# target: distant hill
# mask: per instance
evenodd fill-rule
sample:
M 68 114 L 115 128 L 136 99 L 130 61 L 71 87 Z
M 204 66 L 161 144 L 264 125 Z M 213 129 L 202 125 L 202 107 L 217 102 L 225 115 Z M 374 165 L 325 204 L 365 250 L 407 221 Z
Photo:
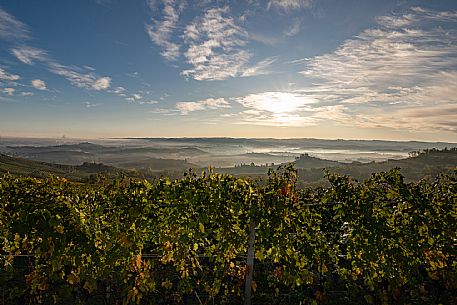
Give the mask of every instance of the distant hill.
M 383 162 L 373 163 L 352 163 L 340 167 L 332 168 L 332 170 L 338 173 L 350 175 L 357 179 L 362 180 L 367 178 L 374 172 L 386 171 L 392 168 L 397 167 L 401 168 L 401 172 L 408 181 L 419 180 L 425 178 L 432 178 L 438 175 L 438 174 L 451 171 L 457 168 L 457 149 L 453 148 L 454 149 L 436 150 L 426 150 L 422 152 L 417 152 L 411 157 L 399 160 L 390 160 Z
M 134 174 L 108 165 L 87 162 L 77 166 L 48 163 L 21 158 L 8 156 L 0 154 L 0 175 L 9 174 L 16 176 L 47 177 L 52 175 L 62 177 L 76 181 L 88 181 L 98 174 L 102 174 L 107 177 L 115 178 L 121 175 L 130 175 Z
M 335 161 L 321 159 L 316 157 L 310 156 L 307 154 L 303 154 L 296 158 L 296 159 L 293 163 L 297 169 L 317 168 L 321 168 L 339 166 L 343 165 L 342 163 Z
M 187 145 L 191 144 L 196 145 L 234 145 L 258 147 L 292 146 L 298 148 L 309 149 L 313 148 L 334 149 L 351 149 L 388 151 L 392 150 L 409 152 L 415 150 L 433 148 L 442 149 L 446 147 L 454 147 L 457 143 L 439 142 L 407 141 L 370 140 L 321 139 L 313 138 L 288 138 L 284 139 L 268 138 L 236 138 L 224 137 L 202 138 L 188 138 L 184 137 L 182 138 L 121 138 L 124 139 L 139 139 L 150 142 Z
M 101 163 L 125 169 L 144 169 L 157 171 L 164 170 L 185 170 L 190 167 L 198 167 L 198 166 L 187 162 L 186 159 L 197 156 L 203 158 L 209 153 L 194 147 L 180 147 L 176 148 L 160 147 L 115 146 L 111 145 L 101 145 L 88 142 L 81 143 L 46 146 L 33 146 L 29 145 L 13 146 L 7 146 L 9 153 L 16 157 L 20 157 L 48 163 L 65 164 L 76 166 L 85 162 L 90 163 Z
M 442 173 L 449 173 L 457 168 L 457 149 L 451 149 L 438 150 L 434 149 L 413 153 L 411 157 L 399 160 L 390 160 L 382 162 L 377 162 L 365 163 L 355 162 L 348 164 L 339 164 L 341 165 L 325 168 L 331 173 L 335 173 L 343 175 L 348 175 L 360 181 L 362 181 L 370 177 L 372 173 L 380 172 L 384 172 L 397 167 L 401 169 L 401 174 L 405 177 L 406 181 L 418 181 L 422 179 L 432 179 Z M 323 179 L 323 168 L 310 168 L 306 169 L 299 169 L 299 175 L 302 183 L 307 184 L 320 184 L 325 183 L 326 179 Z
M 345 175 L 349 175 L 360 181 L 367 179 L 372 173 L 386 171 L 396 167 L 401 168 L 401 174 L 405 177 L 406 181 L 417 181 L 423 179 L 430 179 L 435 177 L 441 173 L 448 173 L 457 168 L 457 149 L 449 149 L 439 150 L 434 149 L 413 153 L 411 157 L 399 160 L 390 160 L 382 162 L 372 162 L 368 163 L 354 162 L 348 164 L 334 161 L 321 159 L 304 154 L 297 158 L 293 163 L 298 172 L 301 184 L 308 185 L 323 185 L 329 182 L 324 177 L 324 170 L 334 173 Z M 244 164 L 233 168 L 220 168 L 216 169 L 217 172 L 230 174 L 240 176 L 248 176 L 257 177 L 266 175 L 270 169 L 277 169 L 278 165 L 272 166 L 260 166 Z

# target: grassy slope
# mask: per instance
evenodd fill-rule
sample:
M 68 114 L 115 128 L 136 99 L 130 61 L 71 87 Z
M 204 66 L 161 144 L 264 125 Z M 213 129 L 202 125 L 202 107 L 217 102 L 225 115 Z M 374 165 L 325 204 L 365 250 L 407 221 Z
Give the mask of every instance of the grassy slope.
M 0 154 L 0 175 L 8 173 L 17 176 L 46 177 L 52 175 L 63 177 L 70 179 L 79 181 L 88 179 L 92 175 L 100 173 L 111 177 L 115 177 L 121 174 L 128 174 L 128 173 L 117 168 L 100 164 L 90 163 L 86 163 L 76 166 L 69 165 L 55 164 L 38 161 L 30 160 L 22 158 L 12 157 Z

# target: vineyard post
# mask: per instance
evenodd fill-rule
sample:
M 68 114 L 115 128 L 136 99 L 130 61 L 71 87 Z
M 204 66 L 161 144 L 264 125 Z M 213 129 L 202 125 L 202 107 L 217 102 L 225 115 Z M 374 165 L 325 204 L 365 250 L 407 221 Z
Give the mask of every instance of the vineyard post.
M 247 266 L 247 272 L 245 286 L 245 305 L 251 305 L 251 295 L 252 283 L 254 267 L 254 254 L 255 232 L 255 224 L 254 217 L 255 216 L 251 215 L 249 230 L 249 241 L 248 245 Z

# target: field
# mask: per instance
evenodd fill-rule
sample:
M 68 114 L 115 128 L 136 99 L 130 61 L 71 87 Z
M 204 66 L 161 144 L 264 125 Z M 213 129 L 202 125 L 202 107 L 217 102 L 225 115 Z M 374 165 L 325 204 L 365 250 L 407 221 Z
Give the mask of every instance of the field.
M 254 304 L 455 304 L 457 300 L 457 172 L 441 175 L 430 181 L 407 183 L 397 170 L 372 175 L 368 180 L 360 183 L 347 176 L 327 174 L 328 187 L 299 188 L 297 171 L 289 166 L 256 181 L 222 174 L 203 172 L 200 176 L 190 172 L 176 180 L 161 178 L 152 182 L 127 178 L 107 181 L 95 185 L 75 183 L 62 178 L 19 178 L 6 175 L 0 181 L 0 234 L 3 242 L 0 275 L 0 304 L 242 304 L 250 301 Z M 252 283 L 246 286 L 250 271 L 254 272 Z

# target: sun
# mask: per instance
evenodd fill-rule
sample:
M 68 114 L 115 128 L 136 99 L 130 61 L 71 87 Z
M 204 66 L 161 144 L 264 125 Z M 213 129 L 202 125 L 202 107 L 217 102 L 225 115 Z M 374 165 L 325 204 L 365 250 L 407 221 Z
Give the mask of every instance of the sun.
M 260 94 L 253 94 L 249 95 L 244 99 L 243 103 L 245 107 L 251 108 L 260 111 L 266 111 L 271 113 L 280 115 L 294 113 L 304 108 L 305 106 L 315 102 L 314 100 L 307 97 L 301 94 L 286 92 L 265 92 Z

